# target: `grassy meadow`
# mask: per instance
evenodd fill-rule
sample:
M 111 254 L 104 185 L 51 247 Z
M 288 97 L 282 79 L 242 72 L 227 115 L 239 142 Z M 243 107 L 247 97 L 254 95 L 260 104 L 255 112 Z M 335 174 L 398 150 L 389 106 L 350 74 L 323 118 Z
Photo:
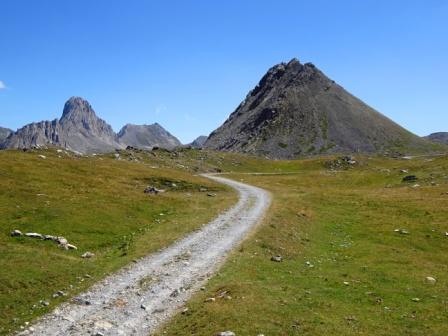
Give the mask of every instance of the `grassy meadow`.
M 245 171 L 272 172 L 277 174 L 232 174 L 231 177 L 269 190 L 273 196 L 273 203 L 269 213 L 257 231 L 243 243 L 240 249 L 232 254 L 220 272 L 187 304 L 188 312 L 177 316 L 159 331 L 159 335 L 213 335 L 221 331 L 228 330 L 243 335 L 448 335 L 448 219 L 448 157 L 424 157 L 408 160 L 373 157 L 357 157 L 358 164 L 351 167 L 331 170 L 326 163 L 334 158 L 318 158 L 298 161 L 258 162 L 253 159 L 241 159 L 241 166 L 231 164 L 238 158 L 226 156 L 222 165 L 227 169 Z M 402 177 L 410 174 L 418 176 L 418 182 L 402 183 Z M 283 262 L 274 262 L 270 260 L 273 255 L 282 255 Z M 436 278 L 436 284 L 428 283 L 426 277 Z M 204 302 L 209 297 L 216 297 L 216 302 Z
M 174 162 L 163 166 L 159 163 L 168 162 L 166 158 L 158 159 L 154 154 L 122 152 L 118 160 L 113 154 L 99 156 L 81 157 L 54 150 L 24 152 L 18 151 L 0 151 L 0 335 L 8 334 L 34 318 L 43 314 L 110 273 L 138 258 L 164 247 L 207 222 L 236 201 L 237 196 L 235 192 L 204 178 L 194 175 L 185 168 L 181 169 Z M 16 229 L 24 232 L 35 232 L 65 237 L 71 243 L 77 246 L 78 250 L 62 250 L 55 242 L 23 237 L 10 237 L 10 232 Z M 143 192 L 148 184 L 167 190 L 157 195 L 148 195 Z M 80 256 L 87 251 L 96 254 L 92 259 L 84 259 Z M 216 193 L 217 197 L 207 197 L 207 192 L 200 192 L 201 187 Z M 64 291 L 68 296 L 52 298 L 57 291 Z M 45 306 L 41 301 L 49 302 L 49 306 Z
M 356 157 L 357 164 L 338 167 L 331 164 L 336 157 L 323 157 L 290 161 L 269 161 L 242 155 L 195 150 L 165 151 L 121 151 L 118 159 L 113 155 L 78 157 L 49 150 L 29 152 L 0 151 L 0 334 L 7 334 L 36 317 L 43 314 L 100 279 L 135 259 L 157 250 L 205 223 L 237 200 L 234 192 L 196 175 L 203 171 L 224 172 L 229 177 L 265 188 L 272 193 L 273 203 L 266 217 L 257 229 L 230 257 L 219 273 L 187 304 L 188 312 L 178 315 L 158 331 L 158 335 L 213 335 L 220 331 L 231 330 L 238 335 L 446 335 L 448 331 L 448 183 L 448 157 L 417 157 L 410 160 L 361 156 Z M 12 229 L 64 236 L 79 249 L 64 251 L 53 242 L 9 236 Z M 147 184 L 166 189 L 165 193 L 150 196 L 142 193 Z M 409 183 L 401 181 L 405 175 L 416 175 L 419 180 Z M 96 254 L 91 260 L 80 257 L 86 250 Z M 204 187 L 218 196 L 207 198 L 207 192 L 199 192 Z M 270 261 L 273 255 L 282 255 L 283 262 Z M 66 292 L 68 296 L 51 298 L 59 290 Z M 427 276 L 437 280 L 434 284 L 428 283 Z M 215 302 L 203 302 L 210 297 L 216 297 Z M 50 302 L 48 307 L 41 304 L 41 300 Z

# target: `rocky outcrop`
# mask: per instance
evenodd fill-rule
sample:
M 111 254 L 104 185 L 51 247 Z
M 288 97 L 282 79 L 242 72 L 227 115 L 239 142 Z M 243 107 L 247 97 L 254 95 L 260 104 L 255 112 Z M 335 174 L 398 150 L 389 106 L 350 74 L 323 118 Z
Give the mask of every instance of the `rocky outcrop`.
M 211 134 L 205 144 L 206 148 L 228 151 L 246 152 L 273 158 L 292 158 L 304 155 L 339 152 L 380 152 L 394 150 L 401 151 L 429 147 L 430 143 L 406 130 L 352 95 L 325 75 L 311 63 L 302 64 L 294 58 L 288 63 L 281 63 L 270 69 L 246 98 L 220 127 Z
M 203 147 L 205 143 L 208 138 L 207 136 L 200 136 L 197 138 L 192 142 L 188 145 L 191 146 L 193 148 L 201 148 Z
M 118 134 L 118 141 L 124 146 L 129 146 L 141 149 L 151 149 L 154 147 L 159 147 L 169 149 L 173 149 L 173 148 L 181 145 L 180 141 L 157 123 L 150 125 L 138 125 L 128 124 L 123 127 Z
M 29 124 L 18 130 L 9 136 L 1 145 L 2 148 L 14 148 L 18 149 L 53 145 L 84 153 L 95 152 L 107 152 L 123 146 L 117 142 L 116 136 L 111 127 L 103 120 L 97 117 L 93 109 L 87 101 L 79 97 L 71 97 L 65 104 L 62 116 L 60 120 L 56 119 L 52 121 L 43 121 Z
M 444 144 L 448 144 L 448 132 L 436 132 L 438 133 L 433 133 L 425 137 L 427 139 L 431 141 Z

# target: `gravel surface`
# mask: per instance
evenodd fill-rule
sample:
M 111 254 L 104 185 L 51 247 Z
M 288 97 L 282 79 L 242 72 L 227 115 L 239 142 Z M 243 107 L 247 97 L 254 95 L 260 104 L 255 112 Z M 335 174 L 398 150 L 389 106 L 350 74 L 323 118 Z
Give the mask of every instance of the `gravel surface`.
M 69 303 L 62 304 L 51 313 L 43 317 L 26 330 L 17 335 L 148 335 L 169 318 L 174 315 L 223 263 L 231 250 L 238 245 L 262 218 L 270 203 L 270 195 L 262 189 L 215 175 L 203 175 L 209 178 L 232 187 L 239 192 L 239 200 L 237 204 L 201 228 L 157 253 L 148 256 L 110 276 L 95 285 L 88 291 L 75 298 Z

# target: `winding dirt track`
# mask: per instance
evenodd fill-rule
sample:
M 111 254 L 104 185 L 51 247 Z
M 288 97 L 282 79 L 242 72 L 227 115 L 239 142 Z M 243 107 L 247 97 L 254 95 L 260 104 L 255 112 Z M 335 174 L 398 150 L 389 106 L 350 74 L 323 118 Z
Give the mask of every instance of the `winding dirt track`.
M 259 188 L 214 175 L 203 175 L 209 178 L 232 187 L 239 192 L 239 200 L 237 204 L 203 227 L 159 252 L 148 256 L 110 276 L 95 285 L 88 291 L 75 298 L 71 303 L 62 304 L 51 313 L 45 316 L 19 335 L 143 335 L 147 336 L 165 321 L 176 313 L 219 267 L 232 249 L 236 247 L 262 218 L 270 203 L 270 194 Z

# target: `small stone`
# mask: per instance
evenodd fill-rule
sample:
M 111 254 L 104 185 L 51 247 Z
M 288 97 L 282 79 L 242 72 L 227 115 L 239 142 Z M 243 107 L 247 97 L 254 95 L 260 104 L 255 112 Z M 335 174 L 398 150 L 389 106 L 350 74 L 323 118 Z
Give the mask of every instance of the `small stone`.
M 235 333 L 231 331 L 222 331 L 224 332 L 220 332 L 214 335 L 218 336 L 235 336 Z
M 208 193 L 207 196 L 210 197 L 216 197 L 216 194 L 214 193 Z
M 69 249 L 77 250 L 77 247 L 75 245 L 71 244 L 66 244 L 66 247 Z
M 409 231 L 408 231 L 404 229 L 395 229 L 394 232 L 395 232 L 406 235 L 409 234 Z
M 408 173 L 408 170 L 404 169 L 402 169 L 401 168 L 400 173 L 404 173 L 404 174 Z
M 419 298 L 412 298 L 412 301 L 415 302 L 419 302 L 422 300 Z
M 429 284 L 434 284 L 436 283 L 436 279 L 433 277 L 429 276 L 425 278 L 425 282 Z
M 212 297 L 205 299 L 205 302 L 214 302 L 217 300 L 213 297 Z
M 81 257 L 82 258 L 91 258 L 95 256 L 95 254 L 91 252 L 86 252 L 82 254 Z
M 143 304 L 141 304 L 140 308 L 144 310 L 147 310 L 147 307 Z
M 186 314 L 189 310 L 189 308 L 187 307 L 183 309 L 181 313 L 182 314 Z
M 44 236 L 42 234 L 36 233 L 25 233 L 26 238 L 27 237 L 32 238 L 44 239 Z
M 46 159 L 46 156 L 42 155 L 38 155 L 38 157 L 42 159 Z
M 419 179 L 414 175 L 410 175 L 403 177 L 402 181 L 405 182 L 411 182 L 416 181 Z
M 278 262 L 282 262 L 283 260 L 282 256 L 278 255 L 274 256 L 272 256 L 271 259 L 271 261 Z
M 19 230 L 13 230 L 10 234 L 11 238 L 12 237 L 22 236 L 24 234 Z
M 345 281 L 342 283 L 347 286 L 350 284 L 349 282 Z
M 40 301 L 41 305 L 44 306 L 48 306 L 51 304 L 47 301 Z
M 64 237 L 57 237 L 55 241 L 59 244 L 61 245 L 65 245 L 68 244 L 67 238 L 66 240 Z

